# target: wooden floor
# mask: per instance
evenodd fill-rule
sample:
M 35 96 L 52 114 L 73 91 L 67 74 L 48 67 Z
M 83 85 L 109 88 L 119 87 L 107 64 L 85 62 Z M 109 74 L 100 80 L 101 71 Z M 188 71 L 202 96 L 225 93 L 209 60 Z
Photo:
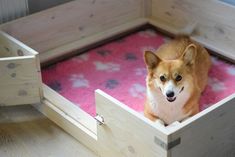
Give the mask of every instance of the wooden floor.
M 23 106 L 7 107 L 0 107 L 0 157 L 79 157 L 98 157 L 91 152 L 71 136 L 65 132 L 55 124 L 44 116 L 34 108 L 28 104 Z

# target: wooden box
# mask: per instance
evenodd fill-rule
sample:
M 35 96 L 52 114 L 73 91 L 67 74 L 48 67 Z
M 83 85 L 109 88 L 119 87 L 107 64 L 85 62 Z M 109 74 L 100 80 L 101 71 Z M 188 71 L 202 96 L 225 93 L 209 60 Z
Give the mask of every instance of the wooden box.
M 78 53 L 104 42 L 126 32 L 140 27 L 147 24 L 153 26 L 162 31 L 171 35 L 176 35 L 180 33 L 189 33 L 192 39 L 202 44 L 206 47 L 211 50 L 213 54 L 222 56 L 230 61 L 234 62 L 235 58 L 234 50 L 235 36 L 235 28 L 234 17 L 235 11 L 234 7 L 226 3 L 219 1 L 208 1 L 168 0 L 164 1 L 158 0 L 77 0 L 5 24 L 1 26 L 2 31 L 7 33 L 38 51 L 41 63 L 46 64 L 57 59 L 63 58 L 69 54 Z M 51 89 L 43 84 L 43 95 L 42 104 L 34 106 L 86 146 L 95 152 L 98 156 L 109 157 L 118 157 L 125 156 L 132 157 L 205 157 L 216 156 L 231 157 L 235 156 L 235 93 L 185 121 L 174 126 L 167 127 L 159 126 L 150 121 L 126 106 L 111 96 L 99 90 L 96 91 L 96 97 L 97 113 L 99 116 L 95 119 Z M 2 98 L 10 97 L 15 91 L 11 91 Z M 32 71 L 37 69 L 36 64 L 30 68 Z M 39 74 L 34 71 L 35 73 L 32 77 L 38 78 Z M 0 87 L 4 85 L 1 80 Z M 9 81 L 6 78 L 4 82 Z
M 27 104 L 38 103 L 42 99 L 41 92 L 41 84 L 40 63 L 38 57 L 38 53 L 12 37 L 4 32 L 0 32 L 0 90 L 0 106 Z

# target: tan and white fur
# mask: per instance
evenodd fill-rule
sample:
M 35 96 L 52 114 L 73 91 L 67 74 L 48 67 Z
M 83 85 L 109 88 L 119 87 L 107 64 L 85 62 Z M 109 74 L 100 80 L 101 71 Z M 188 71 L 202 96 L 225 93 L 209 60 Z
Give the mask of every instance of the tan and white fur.
M 150 51 L 146 51 L 144 55 L 145 62 L 147 66 L 148 72 L 146 80 L 147 92 L 146 100 L 145 104 L 144 115 L 151 120 L 155 121 L 158 119 L 162 120 L 166 124 L 170 124 L 176 121 L 181 121 L 189 117 L 194 115 L 199 112 L 199 102 L 200 96 L 204 89 L 207 84 L 208 74 L 209 69 L 211 64 L 210 57 L 206 49 L 199 44 L 190 40 L 188 37 L 182 36 L 170 42 L 161 46 L 156 53 Z

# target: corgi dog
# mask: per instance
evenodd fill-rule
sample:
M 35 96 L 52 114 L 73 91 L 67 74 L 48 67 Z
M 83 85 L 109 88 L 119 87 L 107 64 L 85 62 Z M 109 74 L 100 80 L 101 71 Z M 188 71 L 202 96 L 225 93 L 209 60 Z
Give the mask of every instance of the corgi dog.
M 160 120 L 164 122 L 164 124 L 168 125 L 176 121 L 181 121 L 189 117 L 194 115 L 199 112 L 199 102 L 200 96 L 207 84 L 208 76 L 208 72 L 210 68 L 211 64 L 210 56 L 206 49 L 199 44 L 191 40 L 186 36 L 181 36 L 173 40 L 168 43 L 162 45 L 155 53 L 150 51 L 145 51 L 144 56 L 145 63 L 147 67 L 147 72 L 146 83 L 147 89 L 146 100 L 144 110 L 144 115 L 148 118 L 153 121 Z

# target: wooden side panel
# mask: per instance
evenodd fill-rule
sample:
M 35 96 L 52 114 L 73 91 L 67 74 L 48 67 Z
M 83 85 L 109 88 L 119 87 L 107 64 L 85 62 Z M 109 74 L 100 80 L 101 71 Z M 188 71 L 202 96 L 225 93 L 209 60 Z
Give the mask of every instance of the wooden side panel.
M 158 142 L 161 141 L 161 146 L 168 142 L 165 127 L 161 126 L 154 126 L 153 123 L 148 120 L 141 115 L 132 110 L 125 105 L 122 104 L 110 96 L 106 94 L 99 90 L 96 90 L 96 97 L 97 113 L 104 118 L 104 125 L 98 126 L 97 130 L 98 146 L 104 146 L 100 148 L 100 155 L 103 157 L 119 156 L 120 157 L 128 156 L 129 157 L 144 157 L 142 156 L 151 157 L 167 157 L 167 151 L 160 146 Z
M 235 157 L 235 122 L 234 124 L 235 118 L 235 93 L 229 97 L 201 112 L 195 116 L 187 120 L 178 126 L 179 128 L 172 134 L 170 138 L 176 138 L 181 137 L 181 144 L 177 146 L 170 150 L 170 156 L 173 157 Z
M 40 104 L 34 104 L 33 106 L 58 125 L 75 138 L 81 143 L 91 150 L 97 154 L 98 154 L 99 149 L 99 145 L 97 145 L 97 123 L 95 119 L 87 113 L 62 96 L 58 93 L 54 91 L 44 84 L 43 85 L 43 90 L 44 98 Z
M 24 57 L 16 57 L 0 58 L 0 106 L 16 105 L 23 104 L 29 104 L 33 103 L 40 102 L 40 80 L 37 68 L 36 60 L 35 56 L 26 56 Z
M 86 146 L 96 153 L 99 156 L 105 157 L 116 156 L 122 157 L 127 156 L 140 157 L 144 156 L 155 157 L 168 157 L 168 151 L 173 144 L 168 145 L 169 141 L 168 139 L 169 131 L 163 126 L 155 124 L 116 100 L 110 96 L 99 90 L 96 91 L 96 97 L 97 111 L 104 119 L 105 125 L 97 125 L 95 119 L 85 113 L 80 108 L 76 107 L 70 102 L 44 85 L 44 91 L 45 97 L 42 104 L 33 105 L 40 111 Z
M 42 97 L 41 84 L 41 80 L 40 65 L 38 56 L 37 52 L 5 33 L 0 31 L 0 106 L 10 105 L 29 104 L 39 102 Z
M 99 149 L 99 145 L 97 145 L 97 136 L 82 124 L 78 121 L 69 115 L 67 114 L 69 113 L 64 112 L 57 107 L 56 108 L 56 104 L 53 104 L 46 99 L 47 100 L 43 100 L 42 104 L 38 104 L 34 105 L 35 107 L 36 108 L 51 120 L 56 123 L 56 124 L 62 128 L 71 135 L 88 148 L 97 153 L 98 149 Z M 96 121 L 93 118 L 94 122 Z
M 70 116 L 71 117 L 89 130 L 93 133 L 96 134 L 97 132 L 97 128 L 95 119 L 87 113 L 71 102 L 49 87 L 47 85 L 43 84 L 43 89 L 44 99 L 57 106 L 56 107 L 59 109 Z
M 32 49 L 28 47 L 19 41 L 7 34 L 1 31 L 0 32 L 0 57 L 7 57 L 24 56 L 30 56 L 37 55 L 38 53 Z
M 106 30 L 111 28 L 136 19 L 143 16 L 143 0 L 81 0 L 77 0 L 41 12 L 9 23 L 2 25 L 1 29 L 10 34 L 18 39 L 41 53 L 42 53 L 55 48 L 66 44 Z
M 93 151 L 99 156 L 105 157 L 116 156 L 122 157 L 126 156 L 141 157 L 139 156 L 167 157 L 167 152 L 168 132 L 165 127 L 155 125 L 151 122 L 143 117 L 143 116 L 136 113 L 113 98 L 99 90 L 96 91 L 97 112 L 105 118 L 105 125 L 97 125 L 97 124 L 94 118 L 87 114 L 79 108 L 71 105 L 73 104 L 58 94 L 54 92 L 44 85 L 43 89 L 44 89 L 45 98 L 41 104 L 33 105 L 40 111 L 82 143 Z
M 143 8 L 144 17 L 150 18 L 149 17 L 151 16 L 152 12 L 152 0 L 144 0 L 143 5 L 144 5 Z
M 128 22 L 119 26 L 114 27 L 87 37 L 83 38 L 79 40 L 74 41 L 65 45 L 62 45 L 56 48 L 49 50 L 45 53 L 41 53 L 40 56 L 40 62 L 43 64 L 50 64 L 51 59 L 53 61 L 60 57 L 64 57 L 67 55 L 73 54 L 74 53 L 78 53 L 82 51 L 84 51 L 84 49 L 90 48 L 95 45 L 102 43 L 107 39 L 113 38 L 113 37 L 121 34 L 144 25 L 147 24 L 147 19 L 143 18 L 139 18 L 139 19 Z
M 218 1 L 208 0 L 207 1 L 201 0 L 194 1 L 188 0 L 167 0 L 163 1 L 159 0 L 152 0 L 152 21 L 151 23 L 160 28 L 173 34 L 184 33 L 187 29 L 193 25 L 195 29 L 192 35 L 193 39 L 203 44 L 208 48 L 234 61 L 235 61 L 235 55 L 234 51 L 235 47 L 235 15 L 235 9 L 234 7 Z

